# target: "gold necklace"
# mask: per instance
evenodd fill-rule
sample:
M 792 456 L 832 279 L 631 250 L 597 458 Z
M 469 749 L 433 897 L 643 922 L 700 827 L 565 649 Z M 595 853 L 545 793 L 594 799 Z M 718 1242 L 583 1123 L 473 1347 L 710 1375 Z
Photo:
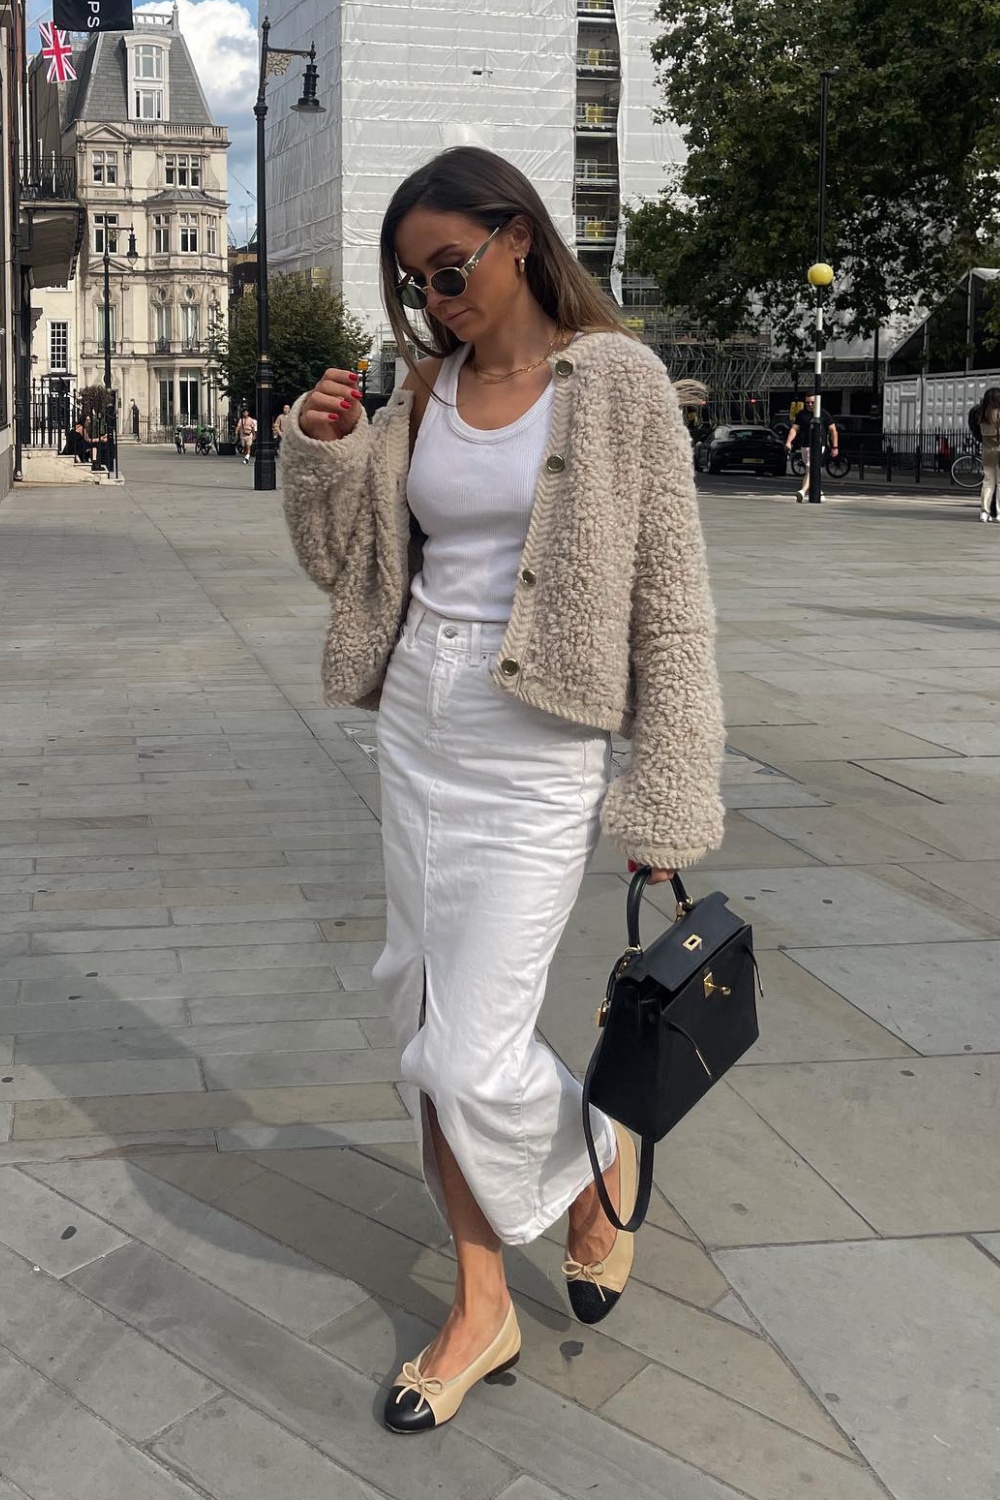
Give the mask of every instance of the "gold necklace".
M 475 377 L 484 383 L 496 384 L 503 383 L 522 373 L 533 371 L 546 361 L 555 349 L 564 330 L 558 329 L 543 355 L 533 363 L 502 374 L 481 370 L 473 356 L 471 364 L 472 371 Z

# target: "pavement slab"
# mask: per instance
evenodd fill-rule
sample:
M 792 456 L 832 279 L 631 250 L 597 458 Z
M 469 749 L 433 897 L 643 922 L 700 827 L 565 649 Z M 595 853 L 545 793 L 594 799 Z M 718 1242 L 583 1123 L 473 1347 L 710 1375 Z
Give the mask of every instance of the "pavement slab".
M 883 1236 L 993 1232 L 1000 1227 L 1000 1154 L 996 1149 L 997 1098 L 1000 1087 L 1000 1056 L 988 1055 L 746 1068 L 732 1073 L 732 1087 L 851 1208 Z
M 626 1298 L 596 1330 L 571 1319 L 561 1272 L 566 1223 L 506 1257 L 525 1341 L 519 1369 L 475 1390 L 448 1431 L 411 1447 L 386 1437 L 376 1421 L 384 1382 L 432 1336 L 452 1296 L 454 1249 L 423 1188 L 384 999 L 371 985 L 385 914 L 373 716 L 321 705 L 318 666 L 328 606 L 293 560 L 277 496 L 257 496 L 242 464 L 178 465 L 172 450 L 128 448 L 125 485 L 113 494 L 18 488 L 0 506 L 0 1402 L 0 1500 L 268 1500 L 293 1494 L 349 1500 L 663 1500 L 940 1500 L 996 1500 L 1000 1463 L 994 1367 L 1000 1246 L 995 1132 L 1000 841 L 1000 581 L 965 499 L 838 488 L 836 504 L 797 508 L 788 487 L 729 477 L 699 482 L 718 617 L 730 746 L 725 762 L 726 841 L 688 877 L 695 895 L 721 888 L 754 926 L 763 984 L 760 1042 L 657 1150 L 656 1188 Z M 593 1012 L 624 939 L 625 869 L 602 839 L 551 973 L 540 1029 L 571 1068 L 582 1073 L 594 1044 Z M 673 913 L 664 888 L 649 892 L 643 935 L 661 931 Z
M 117 1227 L 278 1322 L 298 1332 L 306 1334 L 363 1300 L 364 1294 L 356 1284 L 327 1273 L 286 1246 L 273 1241 L 130 1162 L 121 1160 L 42 1165 L 27 1169 L 35 1179 L 61 1191 Z
M 933 1238 L 869 1244 L 772 1247 L 721 1252 L 718 1259 L 769 1332 L 841 1424 L 892 1494 L 911 1500 L 939 1500 L 947 1494 L 985 1500 L 997 1495 L 1000 1474 L 994 1442 L 1000 1396 L 1000 1267 L 963 1238 Z
M 197 1493 L 139 1448 L 122 1437 L 65 1392 L 0 1347 L 0 1471 L 31 1500 L 47 1500 L 61 1495 L 76 1500 L 108 1500 L 109 1495 L 128 1496 L 132 1500 L 197 1500 Z
M 517 1472 L 501 1456 L 486 1453 L 476 1441 L 451 1433 L 434 1435 L 426 1445 L 434 1453 L 416 1464 L 406 1444 L 400 1443 L 373 1419 L 378 1397 L 374 1384 L 319 1349 L 144 1246 L 134 1245 L 103 1263 L 99 1275 L 80 1273 L 74 1282 L 79 1290 L 202 1374 L 398 1500 L 440 1500 L 442 1489 L 456 1500 L 478 1500 L 501 1489 Z

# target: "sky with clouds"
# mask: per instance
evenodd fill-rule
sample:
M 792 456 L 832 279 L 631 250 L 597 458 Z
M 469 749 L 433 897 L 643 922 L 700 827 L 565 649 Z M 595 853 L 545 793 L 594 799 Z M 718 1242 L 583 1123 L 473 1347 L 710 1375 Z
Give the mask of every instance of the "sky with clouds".
M 242 243 L 255 224 L 255 122 L 253 112 L 258 76 L 257 6 L 243 4 L 236 0 L 178 0 L 180 25 L 216 124 L 227 125 L 232 143 L 228 157 L 231 237 Z M 159 0 L 134 5 L 134 13 L 161 12 L 170 7 Z

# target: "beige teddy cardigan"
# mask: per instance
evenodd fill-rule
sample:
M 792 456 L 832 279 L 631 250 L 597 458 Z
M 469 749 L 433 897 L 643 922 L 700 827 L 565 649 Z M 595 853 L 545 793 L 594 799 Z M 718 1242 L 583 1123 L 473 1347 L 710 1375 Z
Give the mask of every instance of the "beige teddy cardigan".
M 723 737 L 720 695 L 714 656 L 714 620 L 693 481 L 691 447 L 674 390 L 658 357 L 639 343 L 615 332 L 580 336 L 566 352 L 549 357 L 555 388 L 547 457 L 542 464 L 511 616 L 494 673 L 497 688 L 541 710 L 633 739 L 630 767 L 609 789 L 601 815 L 604 828 L 620 852 L 644 864 L 677 868 L 693 864 L 722 842 L 723 813 L 719 787 Z M 321 666 L 326 702 L 375 707 L 420 560 L 406 500 L 411 393 L 399 389 L 373 419 L 338 441 L 313 441 L 299 427 L 297 402 L 286 427 L 282 448 L 284 506 L 293 544 L 303 568 L 331 596 L 331 617 Z

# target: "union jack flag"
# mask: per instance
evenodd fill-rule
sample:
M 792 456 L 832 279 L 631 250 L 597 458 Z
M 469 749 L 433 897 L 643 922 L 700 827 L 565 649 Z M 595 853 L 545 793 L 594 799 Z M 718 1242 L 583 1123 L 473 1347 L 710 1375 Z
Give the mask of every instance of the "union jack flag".
M 70 60 L 73 50 L 67 33 L 58 29 L 53 22 L 40 22 L 39 31 L 42 42 L 42 56 L 49 59 L 47 81 L 61 83 L 76 80 L 77 76 Z

